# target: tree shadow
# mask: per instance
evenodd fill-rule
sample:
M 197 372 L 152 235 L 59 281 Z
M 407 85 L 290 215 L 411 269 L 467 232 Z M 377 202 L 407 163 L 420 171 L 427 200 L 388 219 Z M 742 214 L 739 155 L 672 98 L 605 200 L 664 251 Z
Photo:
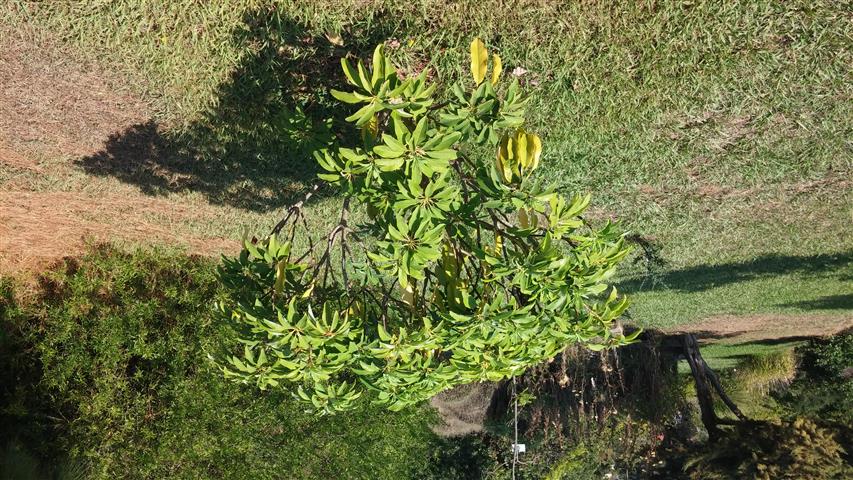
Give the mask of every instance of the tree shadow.
M 359 26 L 342 33 L 347 45 L 337 46 L 324 37 L 309 34 L 307 26 L 298 20 L 286 18 L 272 7 L 248 12 L 241 26 L 233 33 L 233 42 L 243 50 L 258 52 L 238 65 L 229 79 L 217 89 L 213 106 L 196 121 L 181 129 L 165 129 L 153 119 L 130 127 L 109 137 L 101 151 L 77 160 L 76 165 L 88 174 L 114 178 L 137 187 L 147 195 L 162 195 L 179 192 L 199 192 L 210 202 L 255 211 L 266 211 L 284 206 L 300 196 L 316 178 L 317 168 L 311 152 L 348 135 L 343 117 L 347 114 L 329 94 L 331 88 L 344 89 L 346 84 L 340 66 L 340 58 L 349 55 L 365 58 L 375 46 L 391 36 L 398 26 L 394 21 L 374 21 L 369 28 Z M 343 133 L 335 137 L 330 127 L 333 123 Z
M 823 310 L 842 309 L 853 310 L 853 294 L 843 294 L 839 295 L 825 296 L 814 300 L 789 303 L 778 305 L 782 307 L 793 307 L 808 310 Z
M 715 265 L 704 265 L 660 273 L 655 273 L 631 278 L 619 283 L 619 289 L 625 293 L 671 290 L 682 292 L 699 292 L 736 283 L 794 273 L 805 275 L 830 276 L 838 277 L 839 281 L 848 281 L 852 279 L 853 251 L 836 254 L 822 254 L 807 256 L 765 255 L 750 261 Z

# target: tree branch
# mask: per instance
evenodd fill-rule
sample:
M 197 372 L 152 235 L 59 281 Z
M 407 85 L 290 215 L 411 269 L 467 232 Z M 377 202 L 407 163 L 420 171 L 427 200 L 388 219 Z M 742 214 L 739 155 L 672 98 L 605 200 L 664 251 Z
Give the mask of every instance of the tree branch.
M 301 200 L 292 205 L 287 209 L 287 213 L 274 227 L 268 236 L 277 235 L 288 222 L 293 215 L 298 213 L 315 192 L 319 190 L 320 185 L 315 183 Z

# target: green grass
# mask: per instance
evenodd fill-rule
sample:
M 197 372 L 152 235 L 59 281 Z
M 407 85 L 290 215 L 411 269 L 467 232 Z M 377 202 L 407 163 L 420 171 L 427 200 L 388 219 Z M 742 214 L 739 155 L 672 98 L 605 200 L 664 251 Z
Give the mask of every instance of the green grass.
M 79 159 L 74 172 L 30 178 L 33 188 L 74 190 L 85 186 L 94 195 L 133 186 L 146 193 L 215 208 L 214 215 L 180 225 L 191 233 L 236 238 L 244 228 L 263 232 L 275 221 L 276 211 L 311 180 L 314 168 L 306 149 L 321 120 L 333 114 L 327 90 L 343 82 L 336 61 L 346 54 L 365 56 L 378 41 L 400 41 L 390 53 L 406 71 L 430 66 L 443 86 L 467 74 L 467 44 L 477 35 L 502 56 L 507 74 L 517 67 L 527 70 L 520 78 L 532 98 L 528 113 L 530 127 L 542 135 L 545 147 L 539 176 L 567 191 L 593 192 L 592 218 L 617 218 L 654 250 L 652 270 L 641 260 L 622 274 L 634 299 L 632 315 L 642 325 L 673 326 L 717 314 L 820 312 L 847 316 L 851 309 L 845 282 L 850 276 L 853 155 L 850 149 L 853 85 L 850 70 L 852 29 L 847 5 L 826 1 L 712 3 L 526 2 L 419 0 L 408 2 L 306 0 L 291 2 L 251 0 L 220 2 L 122 0 L 115 2 L 12 2 L 0 8 L 13 31 L 34 38 L 49 30 L 76 48 L 73 54 L 116 68 L 154 105 L 164 153 L 157 170 L 188 175 L 196 181 L 174 188 L 150 170 L 122 171 L 120 154 L 105 146 L 109 169 L 97 169 L 92 159 Z M 334 197 L 311 206 L 319 228 L 334 218 Z M 761 274 L 744 276 L 742 270 L 767 259 L 783 266 Z M 826 257 L 843 258 L 818 271 L 806 271 L 801 265 Z M 328 33 L 340 34 L 345 45 L 335 47 L 325 38 Z M 828 308 L 812 308 L 826 298 L 839 299 Z M 706 282 L 701 289 L 683 288 L 684 283 Z
M 834 255 L 791 256 L 763 256 L 750 261 L 691 267 L 637 275 L 621 281 L 621 290 L 632 295 L 634 303 L 630 310 L 633 321 L 645 326 L 665 328 L 688 324 L 709 316 L 756 314 L 804 315 L 815 314 L 837 317 L 849 317 L 853 304 L 853 298 L 850 294 L 849 281 L 853 273 L 853 252 Z

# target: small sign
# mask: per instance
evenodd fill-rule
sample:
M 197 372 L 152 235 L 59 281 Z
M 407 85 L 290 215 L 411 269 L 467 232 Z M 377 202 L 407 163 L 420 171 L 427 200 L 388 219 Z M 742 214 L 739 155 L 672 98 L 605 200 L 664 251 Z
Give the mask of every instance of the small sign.
M 523 444 L 514 444 L 512 445 L 513 449 L 513 453 L 525 453 L 526 451 L 526 444 L 521 443 Z

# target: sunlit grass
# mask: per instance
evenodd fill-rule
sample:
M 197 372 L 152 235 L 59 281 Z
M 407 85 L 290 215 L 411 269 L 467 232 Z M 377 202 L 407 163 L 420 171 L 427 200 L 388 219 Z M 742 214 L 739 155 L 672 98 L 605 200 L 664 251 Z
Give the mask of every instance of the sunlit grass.
M 507 76 L 514 71 L 530 95 L 529 126 L 541 134 L 545 147 L 539 177 L 566 191 L 593 192 L 592 219 L 615 219 L 654 247 L 663 272 L 705 265 L 723 276 L 732 265 L 767 255 L 804 256 L 845 253 L 853 249 L 849 212 L 853 197 L 849 123 L 853 114 L 850 40 L 853 30 L 844 6 L 835 2 L 655 3 L 596 2 L 592 3 L 417 0 L 409 2 L 303 0 L 290 2 L 251 0 L 220 2 L 122 0 L 114 2 L 9 2 L 0 8 L 8 33 L 33 38 L 52 32 L 71 46 L 69 57 L 96 61 L 122 72 L 156 112 L 156 120 L 173 138 L 207 142 L 199 147 L 208 166 L 190 171 L 213 185 L 204 190 L 176 189 L 161 194 L 212 212 L 173 226 L 192 235 L 239 238 L 243 231 L 263 234 L 280 217 L 283 197 L 311 182 L 309 166 L 306 174 L 292 179 L 279 162 L 311 163 L 310 157 L 281 151 L 270 112 L 304 106 L 320 118 L 331 104 L 326 90 L 341 78 L 304 69 L 334 65 L 340 55 L 366 55 L 376 42 L 388 42 L 389 52 L 406 72 L 430 67 L 443 87 L 467 75 L 467 43 L 477 35 L 502 56 Z M 635 289 L 632 316 L 639 324 L 665 326 L 689 323 L 710 315 L 765 312 L 809 313 L 806 303 L 844 294 L 844 277 L 850 275 L 849 263 L 816 275 L 790 271 L 687 292 L 677 286 Z M 15 172 L 16 182 L 29 182 L 33 189 L 125 193 L 142 178 L 95 177 L 80 169 L 59 168 L 40 175 Z M 319 232 L 338 216 L 335 197 L 309 205 L 309 216 Z M 623 277 L 653 279 L 642 262 L 625 268 Z M 265 163 L 275 166 L 273 178 L 260 180 Z M 819 313 L 842 315 L 850 312 L 843 306 Z M 334 47 L 326 37 L 339 34 L 344 45 Z M 0 183 L 12 177 L 6 167 L 0 167 Z M 261 206 L 238 199 L 259 196 Z M 286 92 L 278 85 L 283 79 L 293 83 Z M 312 91 L 290 95 L 302 84 Z M 219 172 L 209 165 L 230 165 Z M 236 182 L 236 175 L 256 176 Z

